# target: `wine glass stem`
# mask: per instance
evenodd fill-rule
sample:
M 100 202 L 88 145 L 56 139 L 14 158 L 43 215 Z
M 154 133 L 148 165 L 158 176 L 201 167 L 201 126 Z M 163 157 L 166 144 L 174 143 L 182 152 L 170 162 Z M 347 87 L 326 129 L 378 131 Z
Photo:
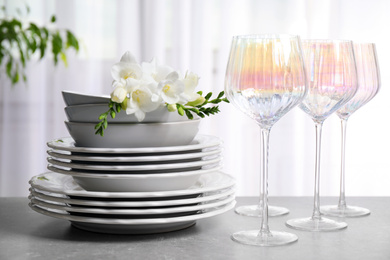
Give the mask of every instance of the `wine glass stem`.
M 345 209 L 346 205 L 345 194 L 345 151 L 346 135 L 347 119 L 343 118 L 341 120 L 341 165 L 340 184 L 340 194 L 338 207 L 344 209 Z
M 315 122 L 316 136 L 316 150 L 315 171 L 315 179 L 314 200 L 314 208 L 312 216 L 312 219 L 316 219 L 320 220 L 321 219 L 320 206 L 320 199 L 319 195 L 320 185 L 320 166 L 321 146 L 321 142 L 322 126 L 323 122 L 319 122 Z
M 261 148 L 261 159 L 260 163 L 261 165 L 260 172 L 261 170 L 260 181 L 260 201 L 262 208 L 261 228 L 260 229 L 259 236 L 264 237 L 272 236 L 268 225 L 268 197 L 267 199 L 268 193 L 268 158 L 269 142 L 269 138 L 270 128 L 261 128 L 261 140 L 260 144 Z

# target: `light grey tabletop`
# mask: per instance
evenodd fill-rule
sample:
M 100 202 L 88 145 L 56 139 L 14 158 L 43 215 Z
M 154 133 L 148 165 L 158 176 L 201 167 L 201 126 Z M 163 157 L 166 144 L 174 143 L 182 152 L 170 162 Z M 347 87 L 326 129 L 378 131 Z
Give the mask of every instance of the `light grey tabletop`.
M 273 197 L 269 199 L 271 205 L 283 206 L 290 209 L 290 213 L 284 216 L 269 218 L 270 229 L 295 233 L 299 238 L 298 242 L 286 246 L 272 247 L 267 248 L 243 245 L 233 242 L 230 238 L 230 234 L 236 231 L 258 228 L 260 223 L 258 218 L 238 216 L 232 210 L 222 215 L 206 219 L 198 220 L 196 225 L 184 230 L 168 233 L 152 235 L 114 235 L 102 234 L 85 231 L 72 227 L 68 221 L 61 220 L 38 214 L 28 207 L 28 198 L 0 198 L 0 260 L 17 259 L 147 259 L 296 259 L 302 260 L 307 259 L 353 259 L 390 260 L 390 197 L 357 198 L 353 197 L 346 199 L 351 204 L 368 208 L 372 211 L 371 215 L 366 217 L 344 219 L 349 225 L 347 229 L 335 232 L 314 233 L 294 230 L 287 228 L 284 223 L 291 218 L 310 216 L 311 212 L 313 199 L 308 197 Z M 257 202 L 257 198 L 237 198 L 238 206 Z M 337 198 L 321 198 L 321 205 L 337 202 Z

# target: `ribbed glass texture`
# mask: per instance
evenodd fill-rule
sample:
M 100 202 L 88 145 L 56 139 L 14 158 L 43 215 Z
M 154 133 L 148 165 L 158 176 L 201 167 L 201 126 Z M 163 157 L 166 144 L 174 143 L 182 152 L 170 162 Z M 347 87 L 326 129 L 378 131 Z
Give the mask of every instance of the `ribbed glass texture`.
M 250 117 L 258 122 L 261 127 L 269 128 L 286 113 L 302 101 L 306 93 L 306 78 L 299 36 L 279 35 L 248 35 L 246 36 L 237 36 L 233 38 L 231 51 L 226 73 L 225 87 L 225 91 L 229 100 L 242 111 Z
M 378 93 L 380 86 L 380 76 L 379 67 L 377 59 L 376 48 L 374 43 L 353 43 L 356 61 L 358 74 L 358 89 L 356 93 L 353 98 L 349 101 L 336 112 L 340 118 L 347 118 L 358 109 L 368 102 Z
M 358 86 L 357 79 L 357 72 L 353 49 L 353 45 L 351 41 L 321 40 L 302 40 L 305 63 L 308 76 L 309 87 L 307 96 L 300 105 L 300 108 L 312 117 L 315 122 L 321 122 L 323 121 L 347 102 L 355 95 Z

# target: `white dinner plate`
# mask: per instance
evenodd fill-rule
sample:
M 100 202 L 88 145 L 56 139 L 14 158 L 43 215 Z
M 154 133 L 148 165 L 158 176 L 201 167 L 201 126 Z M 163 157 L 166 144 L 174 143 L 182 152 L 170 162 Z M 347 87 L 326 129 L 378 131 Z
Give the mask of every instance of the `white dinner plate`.
M 50 209 L 61 210 L 69 212 L 74 212 L 91 214 L 114 215 L 149 215 L 166 214 L 181 213 L 199 211 L 222 206 L 231 202 L 235 199 L 235 196 L 233 195 L 216 200 L 214 200 L 195 205 L 187 206 L 174 207 L 162 208 L 154 208 L 132 209 L 120 209 L 94 208 L 78 206 L 69 206 L 65 204 L 61 205 L 52 203 L 49 201 L 45 201 L 32 195 L 30 198 L 31 202 L 42 207 Z
M 46 172 L 33 177 L 29 182 L 32 187 L 39 190 L 61 194 L 70 196 L 74 196 L 90 198 L 148 198 L 177 197 L 195 194 L 202 194 L 221 190 L 232 187 L 235 183 L 235 179 L 228 175 L 220 171 L 217 171 L 201 175 L 196 183 L 192 186 L 186 189 L 178 190 L 162 191 L 140 192 L 99 192 L 87 191 L 78 185 L 71 176 L 52 172 Z
M 186 189 L 194 185 L 202 174 L 208 173 L 219 170 L 222 167 L 218 165 L 215 166 L 193 171 L 160 173 L 150 174 L 147 173 L 143 174 L 112 174 L 103 172 L 101 173 L 86 173 L 81 171 L 60 169 L 53 165 L 48 165 L 48 169 L 55 172 L 70 175 L 82 187 L 86 190 L 92 191 L 115 192 L 138 192 L 161 191 L 179 190 Z
M 149 234 L 173 231 L 189 227 L 195 224 L 195 221 L 206 218 L 215 216 L 223 213 L 233 208 L 236 202 L 232 201 L 231 203 L 217 208 L 213 208 L 205 210 L 201 213 L 187 216 L 164 218 L 131 219 L 97 218 L 71 215 L 65 211 L 57 210 L 49 210 L 34 204 L 30 202 L 29 205 L 33 210 L 41 214 L 60 219 L 68 220 L 72 222 L 72 225 L 85 230 L 104 233 L 127 234 Z
M 188 145 L 177 146 L 161 147 L 153 147 L 131 148 L 103 148 L 83 147 L 79 147 L 75 144 L 74 140 L 70 137 L 59 138 L 49 142 L 47 144 L 49 147 L 57 150 L 61 150 L 80 153 L 106 153 L 123 154 L 144 154 L 167 153 L 182 153 L 187 151 L 200 150 L 206 148 L 217 146 L 221 145 L 222 141 L 218 138 L 214 136 L 206 135 L 197 135 L 192 142 Z
M 39 199 L 63 205 L 66 204 L 82 206 L 112 208 L 154 208 L 170 206 L 183 206 L 201 203 L 207 203 L 214 200 L 218 200 L 234 194 L 235 190 L 234 186 L 233 186 L 226 189 L 213 192 L 209 192 L 200 194 L 192 194 L 196 197 L 182 197 L 178 196 L 172 197 L 147 198 L 147 200 L 137 201 L 133 201 L 131 199 L 122 200 L 110 199 L 109 201 L 96 198 L 92 198 L 81 199 L 84 197 L 68 197 L 67 195 L 52 193 L 36 190 L 32 187 L 29 192 L 35 197 Z
M 191 162 L 173 163 L 157 164 L 135 165 L 127 165 L 119 164 L 121 165 L 113 164 L 108 165 L 88 164 L 78 163 L 61 161 L 50 157 L 47 158 L 48 162 L 53 165 L 58 166 L 74 169 L 78 169 L 96 171 L 116 171 L 120 172 L 125 171 L 136 171 L 140 173 L 143 171 L 151 171 L 168 172 L 171 170 L 180 169 L 185 170 L 183 169 L 195 170 L 199 169 L 204 166 L 217 164 L 221 162 L 221 157 L 217 156 L 216 158 L 205 158 L 199 161 Z
M 54 150 L 50 149 L 46 152 L 52 157 L 62 159 L 72 160 L 76 161 L 95 162 L 148 162 L 146 163 L 155 162 L 164 162 L 168 161 L 173 162 L 178 162 L 188 160 L 199 160 L 204 157 L 211 156 L 215 156 L 220 154 L 222 150 L 221 148 L 207 148 L 200 152 L 187 153 L 179 154 L 157 155 L 141 156 L 135 156 L 131 154 L 127 156 L 123 155 L 123 156 L 105 156 L 104 155 L 100 156 L 95 154 L 91 155 L 87 154 L 73 154 L 69 152 L 59 151 Z

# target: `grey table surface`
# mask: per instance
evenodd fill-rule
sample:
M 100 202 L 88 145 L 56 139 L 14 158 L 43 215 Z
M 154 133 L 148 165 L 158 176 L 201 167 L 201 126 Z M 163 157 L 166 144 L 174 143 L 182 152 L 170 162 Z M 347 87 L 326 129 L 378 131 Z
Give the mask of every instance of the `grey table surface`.
M 29 208 L 27 198 L 0 198 L 0 259 L 150 259 L 307 259 L 386 259 L 390 259 L 390 197 L 349 197 L 347 203 L 369 208 L 373 212 L 366 217 L 344 219 L 348 224 L 348 228 L 342 231 L 317 233 L 293 230 L 285 226 L 285 221 L 291 218 L 311 216 L 313 198 L 307 197 L 270 197 L 270 204 L 290 208 L 290 213 L 284 216 L 269 218 L 270 229 L 295 233 L 300 238 L 297 242 L 286 246 L 272 247 L 258 247 L 239 244 L 230 240 L 230 234 L 236 231 L 256 229 L 260 226 L 258 218 L 240 216 L 231 211 L 208 219 L 198 220 L 196 225 L 184 230 L 167 233 L 151 235 L 113 235 L 96 233 L 80 230 L 71 226 L 70 222 L 38 214 Z M 253 204 L 257 202 L 257 198 L 251 197 L 237 198 L 237 205 Z M 337 198 L 321 198 L 321 205 L 337 203 Z

